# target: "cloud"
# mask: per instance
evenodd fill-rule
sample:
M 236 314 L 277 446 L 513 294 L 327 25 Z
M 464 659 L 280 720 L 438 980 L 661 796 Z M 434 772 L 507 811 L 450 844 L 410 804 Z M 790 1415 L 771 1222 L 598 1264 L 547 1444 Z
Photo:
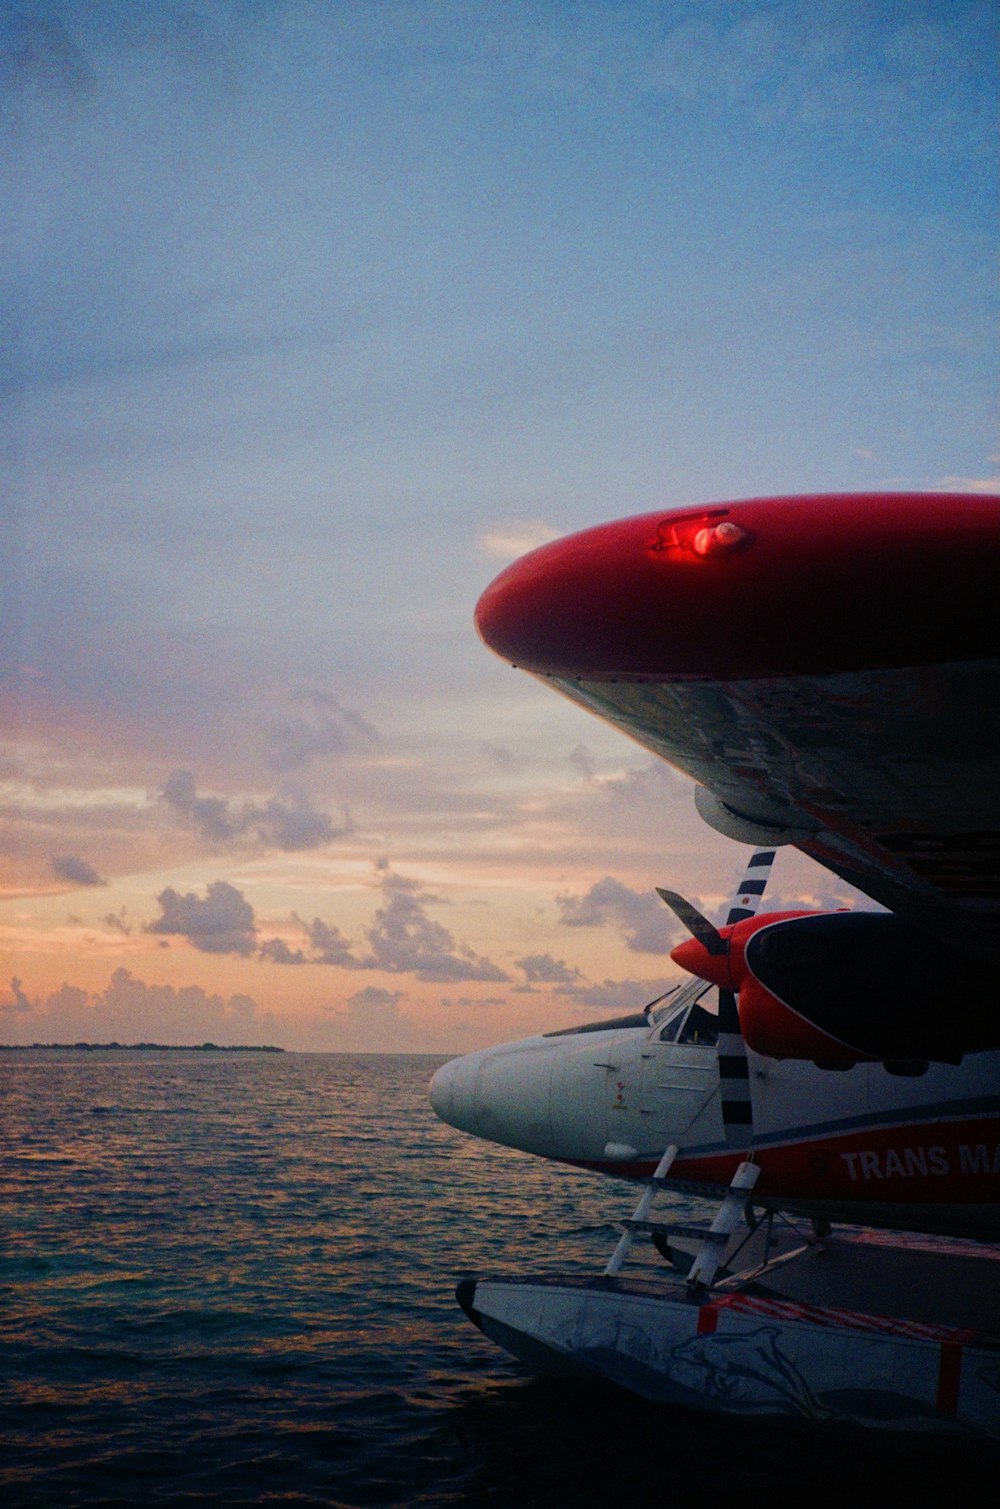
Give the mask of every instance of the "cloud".
M 633 980 L 629 979 L 616 981 L 607 979 L 600 983 L 584 986 L 572 986 L 563 993 L 580 1006 L 612 1010 L 622 1013 L 639 1011 L 677 983 L 676 979 Z
M 251 955 L 257 947 L 256 932 L 253 909 L 237 889 L 225 881 L 209 883 L 205 898 L 200 898 L 190 892 L 183 896 L 169 886 L 156 897 L 163 916 L 148 925 L 147 931 L 155 934 L 184 936 L 197 949 L 205 953 Z
M 66 1042 L 135 1042 L 154 1041 L 177 1045 L 214 1041 L 224 1045 L 274 1042 L 276 1023 L 269 1013 L 262 1013 L 253 998 L 239 993 L 226 998 L 208 994 L 198 985 L 181 986 L 148 984 L 124 968 L 117 968 L 105 990 L 91 994 L 79 987 L 66 982 L 43 1002 L 32 1005 L 20 988 L 20 981 L 13 981 L 15 1000 L 11 1006 L 1 1008 L 19 1013 L 16 1030 L 21 1041 Z
M 399 1003 L 404 997 L 405 993 L 401 991 L 390 991 L 381 987 L 367 986 L 348 997 L 347 1004 L 351 1014 L 366 1021 L 377 1020 L 398 1019 L 400 1015 Z
M 599 780 L 593 795 L 615 822 L 625 821 L 660 825 L 666 823 L 666 831 L 670 832 L 670 823 L 675 822 L 676 800 L 679 792 L 689 793 L 689 780 L 661 759 L 651 759 L 638 766 Z
M 58 877 L 79 886 L 103 886 L 108 883 L 91 864 L 76 855 L 69 854 L 60 856 L 52 856 L 51 867 Z
M 11 981 L 12 1000 L 5 1002 L 0 1002 L 0 1013 L 19 1014 L 26 1014 L 32 1012 L 32 1004 L 22 988 L 22 981 L 15 976 Z
M 480 549 L 486 554 L 502 560 L 512 560 L 559 537 L 560 531 L 539 520 L 525 521 L 512 521 L 507 524 L 487 529 L 479 536 Z
M 302 770 L 318 761 L 341 757 L 359 748 L 369 749 L 382 743 L 379 733 L 357 713 L 343 707 L 333 695 L 316 690 L 304 690 L 294 694 L 292 699 L 297 705 L 297 712 L 270 731 L 271 754 L 269 762 L 276 771 L 283 773 Z
M 544 953 L 531 955 L 515 960 L 516 966 L 524 971 L 528 984 L 549 983 L 565 985 L 572 984 L 580 978 L 580 971 L 567 965 L 564 961 L 555 959 L 551 954 Z
M 353 954 L 348 938 L 335 926 L 316 917 L 307 929 L 309 942 L 312 951 L 311 962 L 333 965 L 351 969 L 363 968 L 365 964 Z
M 365 1043 L 371 1051 L 412 1051 L 424 1045 L 413 1021 L 400 1008 L 406 992 L 368 985 L 348 996 L 346 1002 L 327 1005 L 323 1009 L 335 1022 L 337 1039 L 343 1046 Z
M 260 945 L 259 956 L 263 961 L 283 965 L 317 964 L 330 965 L 352 970 L 362 969 L 370 966 L 353 952 L 350 941 L 339 928 L 317 917 L 309 924 L 295 913 L 294 919 L 305 935 L 306 948 L 292 949 L 283 939 L 276 937 L 265 941 Z
M 936 485 L 940 490 L 975 494 L 988 494 L 1000 493 L 1000 475 L 994 475 L 980 478 L 968 476 L 949 476 L 941 479 Z
M 329 816 L 316 810 L 306 795 L 299 791 L 290 792 L 286 800 L 274 796 L 261 806 L 251 801 L 238 805 L 218 797 L 198 795 L 194 774 L 186 770 L 177 770 L 170 775 L 161 790 L 162 801 L 212 846 L 225 846 L 249 837 L 284 851 L 298 851 L 316 848 L 348 833 L 352 827 L 348 817 L 340 828 L 335 828 Z
M 418 896 L 419 884 L 408 878 L 389 873 L 383 883 L 384 905 L 376 911 L 374 924 L 366 931 L 372 952 L 365 966 L 395 972 L 412 972 L 422 980 L 439 982 L 460 980 L 505 981 L 509 978 L 500 967 L 463 946 L 456 946 L 453 936 L 444 926 L 428 916 L 425 909 L 427 902 L 436 898 Z
M 508 982 L 509 977 L 498 965 L 456 941 L 448 929 L 428 915 L 427 907 L 441 899 L 423 892 L 419 882 L 388 870 L 386 861 L 380 860 L 375 867 L 380 875 L 383 900 L 365 934 L 370 951 L 358 951 L 339 928 L 316 917 L 308 924 L 296 916 L 306 935 L 307 951 L 292 949 L 280 939 L 269 940 L 260 947 L 260 957 L 267 962 L 282 964 L 314 963 L 337 966 L 349 970 L 381 970 L 390 973 L 412 973 L 420 979 L 433 982 L 468 981 Z
M 10 86 L 21 85 L 74 98 L 88 94 L 93 87 L 94 77 L 84 55 L 61 21 L 14 13 L 4 18 L 0 32 L 0 81 Z
M 579 772 L 585 783 L 589 785 L 593 784 L 596 774 L 596 762 L 593 756 L 586 746 L 580 744 L 573 749 L 568 757 L 569 761 Z
M 123 905 L 117 913 L 106 914 L 103 918 L 104 925 L 112 931 L 116 931 L 127 937 L 132 935 L 132 926 L 127 920 L 127 908 Z
M 439 1003 L 446 1008 L 457 1007 L 461 1008 L 502 1007 L 508 1004 L 507 999 L 502 996 L 462 996 L 455 998 L 442 996 Z
M 224 79 L 228 90 L 234 86 L 234 61 L 261 24 L 263 13 L 254 0 L 216 0 L 209 6 L 163 4 L 155 0 L 145 5 L 105 4 L 99 7 L 73 0 L 58 0 L 57 4 L 36 0 L 32 10 L 61 12 L 60 18 L 16 13 L 21 7 L 0 6 L 0 82 L 55 98 L 64 96 L 73 101 L 106 94 L 109 77 L 116 83 L 144 66 L 162 74 L 171 69 L 189 88 L 193 76 L 203 73 L 211 80 Z
M 871 898 L 845 884 L 838 886 L 836 878 L 821 872 L 815 878 L 816 883 L 794 889 L 786 888 L 771 891 L 766 897 L 762 905 L 762 911 L 770 912 L 802 910 L 827 912 L 848 910 L 858 912 L 884 912 L 886 908 Z
M 315 810 L 304 793 L 296 793 L 289 802 L 273 798 L 262 808 L 256 808 L 251 804 L 246 810 L 248 823 L 264 843 L 285 851 L 296 851 L 316 848 L 346 834 L 352 828 L 348 817 L 340 828 L 335 828 L 329 816 Z
M 499 770 L 509 770 L 515 768 L 519 763 L 518 758 L 509 746 L 490 740 L 483 740 L 479 746 L 481 754 L 488 763 Z
M 637 892 L 610 876 L 597 881 L 583 897 L 561 896 L 557 898 L 561 923 L 566 926 L 578 927 L 614 924 L 620 927 L 628 949 L 635 952 L 667 954 L 676 940 L 677 931 L 663 905 L 653 893 Z
M 311 962 L 303 949 L 292 950 L 283 939 L 276 937 L 264 941 L 260 946 L 259 957 L 265 961 L 283 965 L 299 965 Z
M 161 792 L 162 800 L 210 843 L 227 843 L 241 832 L 239 821 L 230 816 L 229 804 L 221 798 L 198 797 L 194 775 L 187 770 L 177 770 L 168 777 Z

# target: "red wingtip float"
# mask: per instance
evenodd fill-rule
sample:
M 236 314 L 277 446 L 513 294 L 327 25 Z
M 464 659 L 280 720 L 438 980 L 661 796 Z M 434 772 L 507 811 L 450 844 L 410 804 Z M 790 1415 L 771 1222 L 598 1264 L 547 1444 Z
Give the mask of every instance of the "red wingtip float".
M 543 676 L 595 678 L 790 676 L 981 657 L 983 624 L 993 621 L 1000 533 L 999 499 L 979 496 L 917 493 L 826 495 L 758 499 L 672 513 L 659 511 L 602 525 L 544 545 L 510 565 L 483 593 L 476 611 L 477 627 L 487 646 L 517 666 Z

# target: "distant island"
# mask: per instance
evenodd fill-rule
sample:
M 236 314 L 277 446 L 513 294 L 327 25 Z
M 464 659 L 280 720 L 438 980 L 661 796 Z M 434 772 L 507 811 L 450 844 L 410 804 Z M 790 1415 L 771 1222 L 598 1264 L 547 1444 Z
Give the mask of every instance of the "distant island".
M 139 1051 L 176 1052 L 218 1052 L 283 1053 L 285 1049 L 272 1045 L 218 1045 L 212 1042 L 181 1045 L 146 1042 L 127 1044 L 112 1041 L 104 1043 L 77 1042 L 73 1043 L 44 1043 L 20 1044 L 0 1043 L 0 1051 L 67 1051 L 82 1052 L 105 1051 L 135 1052 Z

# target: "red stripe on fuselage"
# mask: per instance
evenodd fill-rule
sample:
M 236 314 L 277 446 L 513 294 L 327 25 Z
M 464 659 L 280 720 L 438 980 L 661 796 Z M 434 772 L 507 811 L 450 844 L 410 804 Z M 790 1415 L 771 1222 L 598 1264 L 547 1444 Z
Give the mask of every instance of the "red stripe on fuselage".
M 762 1170 L 754 1191 L 754 1199 L 852 1202 L 867 1204 L 997 1205 L 1000 1201 L 1000 1118 L 993 1117 L 877 1128 L 756 1148 L 753 1155 Z M 669 1170 L 671 1182 L 727 1186 L 743 1155 L 724 1152 L 703 1155 L 680 1153 Z M 627 1177 L 650 1177 L 654 1161 L 626 1165 L 589 1162 L 579 1166 Z

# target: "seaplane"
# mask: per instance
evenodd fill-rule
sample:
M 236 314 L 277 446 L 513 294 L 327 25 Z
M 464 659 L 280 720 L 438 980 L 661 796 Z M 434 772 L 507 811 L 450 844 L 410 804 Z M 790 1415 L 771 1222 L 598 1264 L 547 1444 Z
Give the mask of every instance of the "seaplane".
M 591 1278 L 518 1275 L 461 1280 L 457 1300 L 483 1333 L 538 1371 L 608 1380 L 650 1399 L 733 1414 L 849 1428 L 958 1432 L 1000 1441 L 1000 630 L 994 606 L 1000 574 L 1000 496 L 912 493 L 763 498 L 627 518 L 550 543 L 515 562 L 488 587 L 476 608 L 477 629 L 489 647 L 692 777 L 697 812 L 715 831 L 754 849 L 727 918 L 718 924 L 673 889 L 657 889 L 688 935 L 671 957 L 692 979 L 635 1014 L 554 1031 L 452 1060 L 434 1074 L 429 1098 L 441 1119 L 475 1136 L 639 1185 L 639 1201 L 603 1271 Z M 877 909 L 766 912 L 761 905 L 776 850 L 795 846 L 873 901 Z M 623 1272 L 636 1240 L 648 1237 L 664 1262 L 656 1281 Z M 678 1193 L 715 1201 L 714 1217 L 700 1224 L 676 1218 Z

